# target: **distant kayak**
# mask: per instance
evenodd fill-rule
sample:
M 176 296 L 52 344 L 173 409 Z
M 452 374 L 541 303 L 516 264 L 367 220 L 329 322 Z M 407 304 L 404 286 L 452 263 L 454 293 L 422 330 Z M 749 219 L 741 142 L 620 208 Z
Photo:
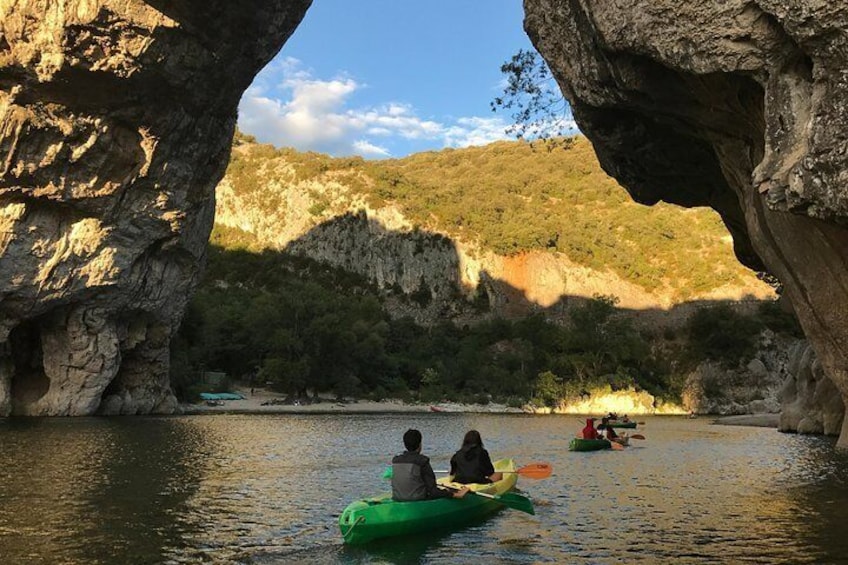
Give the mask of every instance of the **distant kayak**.
M 637 422 L 632 421 L 630 422 L 612 422 L 605 425 L 601 424 L 597 426 L 597 429 L 603 429 L 607 426 L 614 428 L 620 428 L 635 429 L 637 426 Z
M 611 449 L 611 442 L 605 439 L 592 439 L 574 438 L 570 441 L 569 448 L 570 451 L 593 451 L 607 449 Z
M 432 406 L 431 404 L 430 409 L 430 411 L 433 412 L 446 412 L 446 410 L 437 406 Z
M 339 527 L 345 542 L 349 544 L 362 544 L 376 539 L 410 534 L 439 529 L 451 529 L 465 524 L 504 507 L 498 501 L 469 493 L 462 499 L 447 498 L 409 502 L 397 502 L 391 499 L 391 493 L 386 493 L 375 497 L 359 500 L 348 505 L 339 517 Z M 499 495 L 512 491 L 517 481 L 518 474 L 506 472 L 502 480 L 494 483 L 468 485 L 472 490 L 493 495 Z M 493 463 L 496 471 L 515 471 L 515 465 L 512 459 L 502 459 Z M 459 487 L 464 486 L 449 482 L 447 477 L 437 482 Z

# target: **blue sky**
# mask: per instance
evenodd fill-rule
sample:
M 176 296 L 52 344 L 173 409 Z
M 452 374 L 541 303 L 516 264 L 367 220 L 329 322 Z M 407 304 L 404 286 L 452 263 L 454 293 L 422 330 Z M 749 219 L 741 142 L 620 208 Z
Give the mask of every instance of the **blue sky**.
M 277 56 L 256 78 L 244 95 L 239 108 L 239 128 L 263 141 L 278 146 L 329 153 L 336 156 L 359 155 L 369 158 L 401 157 L 419 151 L 484 144 L 507 137 L 508 113 L 493 113 L 488 103 L 503 91 L 504 79 L 499 67 L 520 49 L 533 49 L 523 30 L 522 0 L 428 0 L 419 3 L 408 0 L 315 0 L 301 24 Z

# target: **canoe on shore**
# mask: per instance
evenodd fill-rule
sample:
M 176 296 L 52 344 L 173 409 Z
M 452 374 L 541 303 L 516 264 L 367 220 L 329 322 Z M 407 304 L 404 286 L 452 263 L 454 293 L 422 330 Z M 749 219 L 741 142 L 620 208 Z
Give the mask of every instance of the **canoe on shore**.
M 349 544 L 362 544 L 377 539 L 458 527 L 500 509 L 504 506 L 496 500 L 468 493 L 463 499 L 446 498 L 411 502 L 397 502 L 392 500 L 390 492 L 381 495 L 356 501 L 348 505 L 339 517 L 339 527 L 345 542 Z M 501 495 L 513 489 L 517 481 L 517 473 L 506 472 L 502 480 L 494 483 L 467 485 L 474 491 L 494 495 Z M 493 463 L 496 471 L 515 471 L 515 465 L 512 459 L 502 459 Z M 437 483 L 458 487 L 467 486 L 449 482 L 449 478 L 442 478 Z
M 592 439 L 574 438 L 570 440 L 569 449 L 571 451 L 593 451 L 611 448 L 611 442 L 605 439 Z

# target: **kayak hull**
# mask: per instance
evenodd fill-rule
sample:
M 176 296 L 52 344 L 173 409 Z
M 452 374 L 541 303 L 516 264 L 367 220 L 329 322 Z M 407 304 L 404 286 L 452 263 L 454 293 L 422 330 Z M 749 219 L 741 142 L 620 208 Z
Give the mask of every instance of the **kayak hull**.
M 569 448 L 570 451 L 594 451 L 606 449 L 610 449 L 611 445 L 609 441 L 605 439 L 599 439 L 595 440 L 591 439 L 574 438 L 570 441 Z
M 459 527 L 494 512 L 503 507 L 500 503 L 489 498 L 468 494 L 462 499 L 447 498 L 410 502 L 397 502 L 392 500 L 390 492 L 375 497 L 356 501 L 348 505 L 339 517 L 339 527 L 345 542 L 349 544 L 362 544 L 377 539 Z M 517 481 L 517 473 L 504 473 L 504 479 L 495 483 L 468 485 L 472 490 L 494 495 L 502 494 L 513 489 Z M 515 464 L 510 458 L 494 462 L 495 471 L 515 471 Z M 443 477 L 438 483 L 460 486 Z
M 603 429 L 607 426 L 614 428 L 634 429 L 638 426 L 636 422 L 618 422 L 616 423 L 611 423 L 606 425 L 606 426 L 602 424 L 598 426 L 598 429 Z

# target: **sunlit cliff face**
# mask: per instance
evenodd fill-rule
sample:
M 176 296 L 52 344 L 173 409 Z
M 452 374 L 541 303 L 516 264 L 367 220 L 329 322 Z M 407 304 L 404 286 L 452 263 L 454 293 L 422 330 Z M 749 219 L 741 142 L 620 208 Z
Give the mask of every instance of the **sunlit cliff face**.
M 752 269 L 766 269 L 779 278 L 825 371 L 846 399 L 848 392 L 848 232 L 845 227 L 848 216 L 848 154 L 843 133 L 848 125 L 848 83 L 843 72 L 848 60 L 848 11 L 828 0 L 805 0 L 791 4 L 776 1 L 684 2 L 645 0 L 627 5 L 592 0 L 581 3 L 558 0 L 525 0 L 525 30 L 552 70 L 570 104 L 582 132 L 593 142 L 604 169 L 624 185 L 636 201 L 651 205 L 661 200 L 688 206 L 710 206 L 718 211 L 733 235 L 737 257 Z M 839 446 L 848 447 L 848 421 L 843 421 Z
M 176 405 L 168 383 L 168 347 L 202 264 L 214 212 L 214 189 L 227 163 L 239 99 L 256 73 L 273 57 L 303 17 L 310 0 L 282 0 L 237 2 L 188 0 L 71 0 L 63 2 L 0 2 L 0 306 L 0 414 L 63 415 L 170 412 Z

